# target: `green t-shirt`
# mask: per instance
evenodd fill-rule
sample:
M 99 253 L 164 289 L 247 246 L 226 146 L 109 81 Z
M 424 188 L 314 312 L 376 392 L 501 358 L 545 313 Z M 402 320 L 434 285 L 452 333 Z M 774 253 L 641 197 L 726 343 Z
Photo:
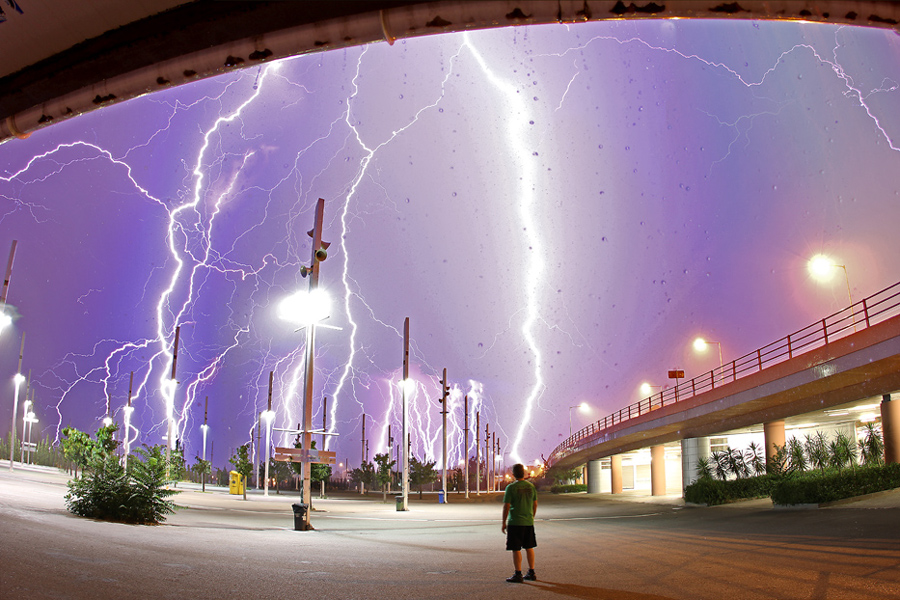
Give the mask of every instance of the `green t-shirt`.
M 533 484 L 525 480 L 518 480 L 506 486 L 503 502 L 511 505 L 507 522 L 508 525 L 525 526 L 534 525 L 534 515 L 533 510 L 536 499 L 536 489 Z

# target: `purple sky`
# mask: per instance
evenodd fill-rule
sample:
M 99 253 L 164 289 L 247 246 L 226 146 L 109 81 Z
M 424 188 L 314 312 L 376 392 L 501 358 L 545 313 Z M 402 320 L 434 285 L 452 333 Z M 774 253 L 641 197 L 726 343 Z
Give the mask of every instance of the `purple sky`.
M 532 462 L 568 436 L 570 407 L 587 401 L 592 415 L 571 411 L 575 429 L 639 399 L 639 383 L 666 384 L 666 370 L 679 367 L 690 377 L 719 363 L 714 351 L 698 357 L 689 346 L 697 334 L 721 342 L 726 362 L 848 305 L 845 280 L 820 285 L 806 273 L 807 258 L 824 251 L 846 267 L 855 301 L 897 281 L 900 264 L 895 229 L 900 219 L 900 39 L 891 31 L 792 23 L 688 21 L 625 21 L 515 28 L 429 37 L 307 55 L 161 92 L 69 120 L 0 146 L 0 253 L 19 240 L 9 298 L 19 317 L 0 337 L 0 372 L 8 375 L 4 396 L 11 399 L 21 334 L 26 333 L 23 370 L 31 372 L 41 433 L 54 439 L 65 424 L 94 431 L 108 410 L 121 423 L 131 371 L 135 374 L 131 443 L 163 443 L 174 326 L 182 326 L 173 412 L 190 458 L 200 453 L 204 398 L 208 396 L 215 464 L 223 465 L 234 447 L 246 441 L 267 396 L 268 372 L 275 371 L 275 427 L 295 427 L 299 420 L 304 335 L 275 316 L 279 300 L 306 285 L 298 270 L 309 258 L 315 200 L 325 198 L 325 240 L 333 242 L 319 282 L 333 297 L 332 326 L 318 331 L 314 424 L 322 424 L 321 396 L 328 396 L 329 448 L 359 465 L 362 413 L 368 414 L 369 459 L 385 449 L 388 421 L 397 436 L 403 319 L 410 316 L 415 391 L 410 402 L 414 454 L 440 459 L 439 382 L 444 366 L 455 389 L 451 406 L 451 462 L 461 457 L 462 392 L 499 437 L 506 458 Z M 0 401 L 0 419 L 10 424 L 12 401 Z

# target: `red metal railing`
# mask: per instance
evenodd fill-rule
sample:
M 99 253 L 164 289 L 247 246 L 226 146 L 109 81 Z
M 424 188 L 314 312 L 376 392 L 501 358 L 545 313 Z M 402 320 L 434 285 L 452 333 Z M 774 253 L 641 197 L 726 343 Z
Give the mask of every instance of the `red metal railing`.
M 627 406 L 585 427 L 571 436 L 554 449 L 548 460 L 550 465 L 563 458 L 584 448 L 604 430 L 662 407 L 688 399 L 823 346 L 841 338 L 900 314 L 900 281 L 846 308 L 782 338 L 710 371 Z

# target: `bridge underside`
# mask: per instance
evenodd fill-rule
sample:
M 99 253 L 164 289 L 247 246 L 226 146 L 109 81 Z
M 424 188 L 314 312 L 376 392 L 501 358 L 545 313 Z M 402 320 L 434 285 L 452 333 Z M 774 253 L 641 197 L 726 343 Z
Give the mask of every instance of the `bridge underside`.
M 900 316 L 889 320 L 843 339 L 755 374 L 678 403 L 660 408 L 599 432 L 586 448 L 561 458 L 556 464 L 565 468 L 629 451 L 691 438 L 702 437 L 782 419 L 837 406 L 869 397 L 897 392 L 900 388 Z

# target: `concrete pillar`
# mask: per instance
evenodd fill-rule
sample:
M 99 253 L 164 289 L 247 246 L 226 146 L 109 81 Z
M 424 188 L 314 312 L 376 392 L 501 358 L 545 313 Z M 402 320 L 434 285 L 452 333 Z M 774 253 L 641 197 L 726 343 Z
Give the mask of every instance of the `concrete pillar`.
M 704 458 L 708 459 L 710 455 L 710 442 L 708 437 L 701 438 L 689 438 L 682 440 L 681 444 L 682 450 L 682 490 L 699 478 L 699 473 L 697 467 L 699 459 Z
M 611 494 L 621 494 L 623 489 L 622 472 L 622 459 L 621 455 L 615 455 L 611 457 Z
M 891 400 L 891 396 L 888 394 L 882 397 L 881 409 L 882 425 L 882 431 L 884 446 L 884 452 L 885 464 L 900 463 L 900 402 Z
M 596 494 L 601 493 L 601 460 L 591 460 L 586 464 L 587 478 L 587 493 L 592 494 Z
M 666 491 L 665 456 L 665 447 L 662 445 L 656 445 L 651 447 L 651 495 L 656 496 L 665 495 Z
M 765 452 L 767 467 L 776 453 L 776 446 L 783 447 L 785 444 L 785 438 L 784 421 L 780 420 L 764 424 Z

